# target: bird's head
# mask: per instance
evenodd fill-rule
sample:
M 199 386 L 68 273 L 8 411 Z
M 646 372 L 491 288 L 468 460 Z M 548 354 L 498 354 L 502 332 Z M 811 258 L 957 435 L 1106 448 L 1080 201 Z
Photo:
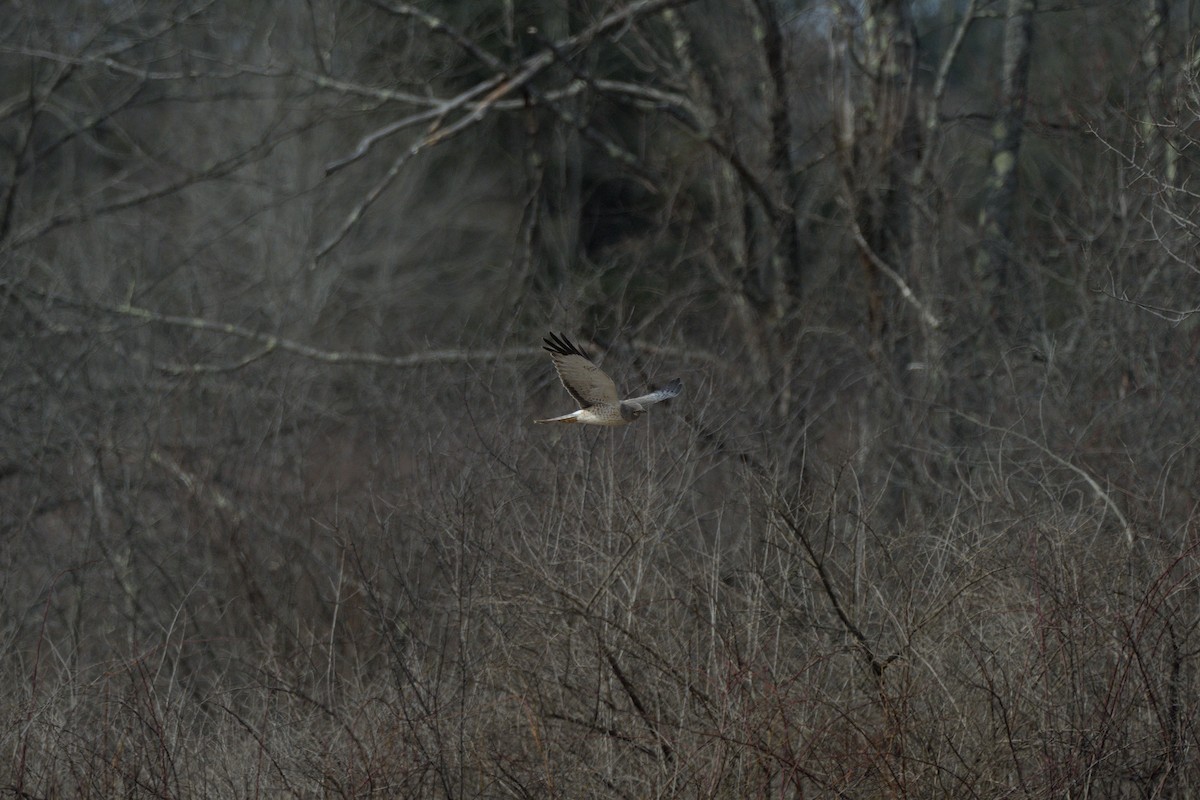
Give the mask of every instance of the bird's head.
M 633 422 L 645 413 L 645 409 L 640 404 L 623 400 L 619 405 L 621 418 L 629 422 Z

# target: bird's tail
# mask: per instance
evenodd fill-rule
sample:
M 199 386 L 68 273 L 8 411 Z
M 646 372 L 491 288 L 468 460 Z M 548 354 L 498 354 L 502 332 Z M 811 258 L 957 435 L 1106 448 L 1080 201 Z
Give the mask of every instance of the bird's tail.
M 567 424 L 572 424 L 576 423 L 579 412 L 577 411 L 562 416 L 546 419 L 534 420 L 535 423 L 539 424 L 543 424 L 559 422 Z

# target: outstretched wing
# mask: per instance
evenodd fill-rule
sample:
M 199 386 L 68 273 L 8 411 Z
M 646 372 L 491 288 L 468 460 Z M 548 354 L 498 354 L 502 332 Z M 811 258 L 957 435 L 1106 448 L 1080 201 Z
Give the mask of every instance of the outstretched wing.
M 668 385 L 649 394 L 634 398 L 630 398 L 627 402 L 635 403 L 643 407 L 676 397 L 682 392 L 682 383 L 680 379 L 676 378 L 669 383 Z
M 571 396 L 584 408 L 599 404 L 613 404 L 618 402 L 616 386 L 610 377 L 598 367 L 574 344 L 564 336 L 551 333 L 549 338 L 544 339 L 545 344 L 544 349 L 550 352 L 552 360 L 562 383 Z

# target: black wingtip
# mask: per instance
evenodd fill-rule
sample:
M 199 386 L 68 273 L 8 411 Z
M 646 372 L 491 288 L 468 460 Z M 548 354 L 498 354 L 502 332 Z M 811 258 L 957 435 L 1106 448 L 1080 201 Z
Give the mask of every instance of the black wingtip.
M 587 358 L 589 357 L 563 334 L 556 334 L 551 332 L 548 338 L 543 339 L 544 345 L 544 349 L 552 353 L 560 355 L 577 355 Z

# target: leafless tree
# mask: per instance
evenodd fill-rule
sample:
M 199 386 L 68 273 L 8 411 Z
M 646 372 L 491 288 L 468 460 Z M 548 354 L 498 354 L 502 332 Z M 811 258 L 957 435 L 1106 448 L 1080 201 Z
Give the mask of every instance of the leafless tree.
M 83 796 L 919 796 L 1189 796 L 1196 791 L 1197 604 L 1195 255 L 1193 25 L 1182 3 L 1143 2 L 1136 18 L 1110 3 L 691 0 L 500 2 L 120 0 L 10 4 L 0 23 L 0 585 L 4 790 L 18 797 Z M 546 430 L 529 424 L 562 400 L 540 340 L 547 330 L 566 330 L 632 392 L 681 374 L 685 393 L 621 431 Z

